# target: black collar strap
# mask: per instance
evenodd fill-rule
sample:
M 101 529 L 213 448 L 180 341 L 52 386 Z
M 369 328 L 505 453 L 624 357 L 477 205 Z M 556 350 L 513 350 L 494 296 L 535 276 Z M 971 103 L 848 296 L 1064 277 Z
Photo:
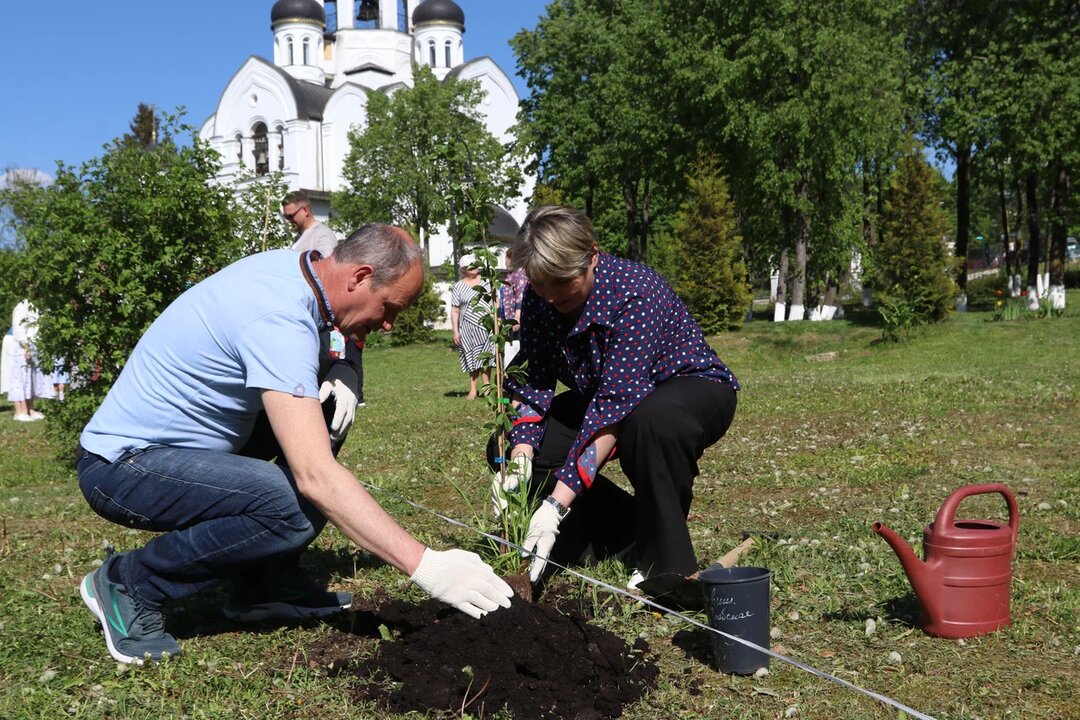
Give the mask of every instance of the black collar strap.
M 312 250 L 301 253 L 300 262 L 302 273 L 319 302 L 319 309 L 325 329 L 331 329 L 337 326 L 336 317 L 330 305 L 326 291 L 319 278 L 314 271 L 312 261 L 323 259 L 318 251 Z

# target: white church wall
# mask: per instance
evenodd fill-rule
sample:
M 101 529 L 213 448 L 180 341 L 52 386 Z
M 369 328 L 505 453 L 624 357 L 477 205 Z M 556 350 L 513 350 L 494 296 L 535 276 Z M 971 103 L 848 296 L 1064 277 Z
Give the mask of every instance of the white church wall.
M 327 166 L 326 170 L 332 190 L 340 190 L 344 185 L 343 167 L 345 159 L 349 151 L 348 134 L 351 128 L 364 128 L 367 124 L 367 116 L 368 90 L 358 85 L 348 84 L 338 88 L 331 97 L 324 112 L 323 124 L 330 130 L 324 144 L 323 151 Z
M 408 35 L 392 30 L 356 29 L 337 31 L 333 64 L 333 80 L 331 86 L 335 88 L 350 82 L 376 88 L 399 82 L 411 83 L 411 66 L 410 39 Z M 392 75 L 369 71 L 359 75 L 348 72 L 368 64 L 372 64 L 390 71 Z

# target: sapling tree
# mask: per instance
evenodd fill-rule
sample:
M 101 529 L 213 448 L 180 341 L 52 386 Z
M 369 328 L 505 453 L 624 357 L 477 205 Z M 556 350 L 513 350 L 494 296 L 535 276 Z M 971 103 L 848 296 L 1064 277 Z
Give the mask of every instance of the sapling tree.
M 535 503 L 529 496 L 527 484 L 523 483 L 507 489 L 507 475 L 509 468 L 509 455 L 508 436 L 517 413 L 510 398 L 505 393 L 505 381 L 509 376 L 522 381 L 527 370 L 525 362 L 506 367 L 506 348 L 512 341 L 510 324 L 501 322 L 498 311 L 500 290 L 504 283 L 498 269 L 498 257 L 486 246 L 472 249 L 476 259 L 472 266 L 480 271 L 481 281 L 477 286 L 476 307 L 487 308 L 482 321 L 489 335 L 492 350 L 481 354 L 481 361 L 491 366 L 491 382 L 481 387 L 481 395 L 486 401 L 490 414 L 483 427 L 486 436 L 494 438 L 500 495 L 495 501 L 501 506 L 499 531 L 505 540 L 519 546 L 524 542 Z M 521 568 L 515 566 L 516 553 L 505 553 L 500 550 L 492 560 L 509 565 L 506 569 L 516 572 Z

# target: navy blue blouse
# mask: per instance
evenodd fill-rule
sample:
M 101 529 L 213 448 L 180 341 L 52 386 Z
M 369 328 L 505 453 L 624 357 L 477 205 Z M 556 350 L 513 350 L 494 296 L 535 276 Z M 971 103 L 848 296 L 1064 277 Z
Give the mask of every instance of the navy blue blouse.
M 569 321 L 528 287 L 522 303 L 520 360 L 528 361 L 527 383 L 521 385 L 508 377 L 505 388 L 524 402 L 510 435 L 511 443 L 538 447 L 543 436 L 543 418 L 549 412 L 557 381 L 590 399 L 584 419 L 565 465 L 556 472 L 556 478 L 578 493 L 590 486 L 599 464 L 592 444 L 597 433 L 620 422 L 658 385 L 675 376 L 703 377 L 739 389 L 737 380 L 704 339 L 702 331 L 681 300 L 662 277 L 643 264 L 601 253 L 596 267 L 594 284 L 579 318 Z

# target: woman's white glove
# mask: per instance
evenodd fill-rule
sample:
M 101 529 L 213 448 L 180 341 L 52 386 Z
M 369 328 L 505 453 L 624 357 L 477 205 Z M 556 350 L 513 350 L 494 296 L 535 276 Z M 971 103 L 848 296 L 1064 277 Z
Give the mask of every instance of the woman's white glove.
M 330 436 L 332 440 L 338 441 L 345 437 L 354 422 L 358 401 L 355 389 L 357 385 L 357 373 L 348 363 L 339 361 L 334 363 L 330 368 L 325 379 L 320 387 L 319 394 L 320 403 L 325 402 L 332 393 L 335 397 L 335 410 L 330 426 Z
M 515 491 L 519 486 L 528 484 L 532 476 L 532 459 L 525 455 L 521 455 L 511 459 L 505 468 L 504 477 L 498 472 L 494 473 L 491 489 L 491 500 L 493 513 L 497 518 L 507 509 L 508 505 L 506 494 Z
M 434 598 L 453 606 L 476 619 L 500 607 L 511 607 L 510 597 L 514 594 L 512 588 L 495 573 L 477 554 L 459 549 L 437 551 L 427 548 L 410 580 Z
M 530 565 L 530 580 L 533 584 L 538 580 L 548 561 L 553 546 L 559 532 L 558 527 L 565 514 L 560 514 L 553 504 L 545 500 L 534 513 L 530 521 L 526 537 L 522 546 L 522 554 L 533 553 L 533 559 Z

